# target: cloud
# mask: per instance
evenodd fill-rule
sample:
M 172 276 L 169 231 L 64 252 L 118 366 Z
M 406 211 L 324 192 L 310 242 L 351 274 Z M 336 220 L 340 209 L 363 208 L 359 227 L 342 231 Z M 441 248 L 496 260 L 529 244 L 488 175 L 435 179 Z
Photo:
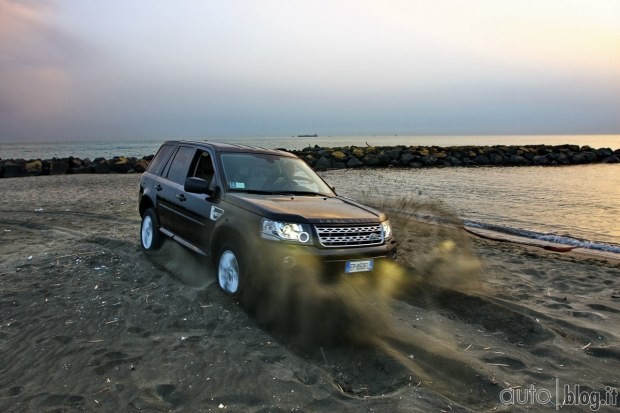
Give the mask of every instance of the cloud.
M 25 130 L 37 124 L 41 126 L 66 110 L 72 99 L 72 92 L 70 71 L 71 61 L 79 51 L 78 42 L 49 22 L 57 4 L 52 1 L 22 1 L 0 0 L 0 80 L 0 109 L 0 121 L 4 126 L 0 131 L 1 136 L 25 137 Z
M 108 0 L 104 7 L 92 2 L 24 1 L 0 0 L 0 140 L 48 137 L 58 139 L 225 135 L 287 134 L 309 129 L 323 134 L 350 133 L 531 133 L 547 131 L 613 132 L 620 129 L 616 114 L 620 107 L 620 55 L 614 52 L 620 38 L 617 22 L 620 17 L 620 2 L 597 0 L 550 0 L 540 5 L 517 1 L 403 0 L 338 0 L 288 1 L 280 0 L 219 2 L 189 1 L 172 4 L 163 0 L 136 1 Z

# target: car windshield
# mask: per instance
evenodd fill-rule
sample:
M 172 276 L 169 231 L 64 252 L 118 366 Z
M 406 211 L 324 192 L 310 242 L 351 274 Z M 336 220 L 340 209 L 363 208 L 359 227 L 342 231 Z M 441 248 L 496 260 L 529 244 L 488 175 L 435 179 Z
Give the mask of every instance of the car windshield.
M 267 154 L 245 153 L 223 153 L 221 159 L 226 182 L 230 190 L 254 192 L 298 194 L 317 194 L 329 196 L 334 196 L 333 190 L 301 159 Z

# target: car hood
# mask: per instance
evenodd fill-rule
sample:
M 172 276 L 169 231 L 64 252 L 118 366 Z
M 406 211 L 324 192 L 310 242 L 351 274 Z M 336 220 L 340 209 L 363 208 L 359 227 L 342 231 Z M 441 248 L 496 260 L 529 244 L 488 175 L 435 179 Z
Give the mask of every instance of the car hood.
M 304 222 L 317 224 L 380 222 L 387 218 L 384 213 L 345 197 L 339 197 L 284 195 L 260 195 L 241 193 L 228 193 L 226 200 L 240 207 L 270 219 L 283 221 Z

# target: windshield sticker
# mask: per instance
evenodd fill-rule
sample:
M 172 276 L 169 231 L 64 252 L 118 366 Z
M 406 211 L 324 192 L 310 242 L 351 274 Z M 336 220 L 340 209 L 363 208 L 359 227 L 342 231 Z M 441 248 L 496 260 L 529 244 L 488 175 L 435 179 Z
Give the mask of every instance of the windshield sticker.
M 245 189 L 245 183 L 243 182 L 237 182 L 233 181 L 229 183 L 231 189 Z
M 215 221 L 221 217 L 225 211 L 223 209 L 213 206 L 211 208 L 210 215 L 210 219 L 214 221 Z

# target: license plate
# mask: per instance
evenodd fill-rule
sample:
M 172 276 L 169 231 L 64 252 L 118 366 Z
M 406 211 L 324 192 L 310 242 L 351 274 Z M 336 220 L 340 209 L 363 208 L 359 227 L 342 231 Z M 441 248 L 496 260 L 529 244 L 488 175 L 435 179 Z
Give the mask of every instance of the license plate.
M 346 261 L 345 271 L 346 273 L 363 272 L 372 271 L 374 263 L 372 259 L 368 259 L 370 260 Z

